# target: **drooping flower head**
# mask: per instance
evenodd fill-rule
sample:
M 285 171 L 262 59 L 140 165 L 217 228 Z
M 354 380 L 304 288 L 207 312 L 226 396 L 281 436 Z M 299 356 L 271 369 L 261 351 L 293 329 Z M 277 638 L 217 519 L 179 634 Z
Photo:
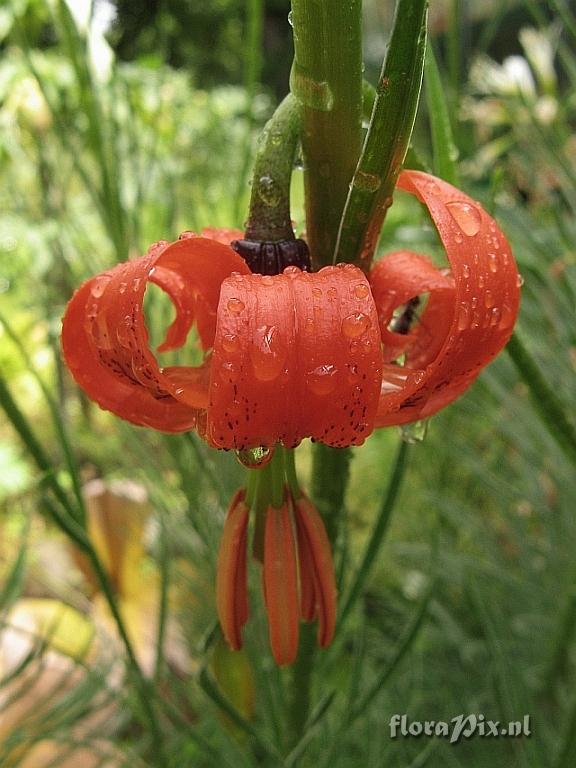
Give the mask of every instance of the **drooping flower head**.
M 62 339 L 64 356 L 77 382 L 100 406 L 133 423 L 173 433 L 195 429 L 212 447 L 238 450 L 296 446 L 305 437 L 336 447 L 360 445 L 376 427 L 408 423 L 429 417 L 461 395 L 509 340 L 518 310 L 520 281 L 510 247 L 494 220 L 474 201 L 442 180 L 418 171 L 402 171 L 397 187 L 415 196 L 426 206 L 444 245 L 450 268 L 438 268 L 428 257 L 409 251 L 394 252 L 378 261 L 368 276 L 352 264 L 340 264 L 309 273 L 291 265 L 278 275 L 253 274 L 241 256 L 226 244 L 242 234 L 216 230 L 153 246 L 145 256 L 119 265 L 83 284 L 70 301 L 64 318 Z M 327 644 L 333 631 L 335 590 L 322 524 L 299 494 L 288 495 L 267 517 L 265 526 L 264 581 L 273 650 L 279 663 L 290 663 L 296 652 L 298 618 L 320 617 L 320 644 Z M 230 507 L 221 548 L 218 605 L 225 634 L 231 646 L 239 648 L 241 628 L 246 619 L 245 560 L 247 506 L 241 494 Z M 199 366 L 160 366 L 149 348 L 142 303 L 148 281 L 157 285 L 169 294 L 177 313 L 158 352 L 182 348 L 194 323 L 205 358 Z M 424 294 L 428 297 L 417 325 L 402 327 L 393 324 L 394 312 Z

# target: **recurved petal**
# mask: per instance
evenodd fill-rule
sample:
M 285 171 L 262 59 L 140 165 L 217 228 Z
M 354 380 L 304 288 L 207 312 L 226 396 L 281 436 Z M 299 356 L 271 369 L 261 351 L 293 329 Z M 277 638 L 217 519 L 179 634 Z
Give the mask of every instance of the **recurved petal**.
M 169 432 L 177 432 L 195 428 L 201 408 L 208 398 L 207 391 L 196 397 L 194 393 L 202 383 L 207 387 L 208 379 L 201 374 L 192 377 L 194 386 L 188 391 L 181 381 L 164 373 L 148 346 L 148 335 L 143 312 L 143 303 L 147 282 L 152 279 L 167 290 L 175 302 L 178 315 L 168 334 L 167 347 L 183 343 L 195 312 L 197 321 L 203 320 L 201 334 L 205 347 L 213 342 L 220 283 L 234 269 L 246 271 L 245 263 L 232 249 L 204 238 L 192 238 L 171 244 L 158 243 L 144 256 L 118 265 L 112 269 L 85 282 L 75 293 L 68 305 L 63 319 L 62 346 L 65 359 L 78 384 L 102 407 L 133 423 Z M 194 301 L 198 306 L 201 298 L 202 310 L 194 307 Z
M 519 307 L 519 275 L 508 242 L 496 223 L 479 204 L 454 187 L 440 179 L 418 171 L 403 171 L 399 178 L 398 187 L 414 195 L 425 204 L 438 231 L 448 258 L 454 283 L 453 300 L 449 308 L 446 295 L 440 295 L 433 289 L 427 310 L 421 319 L 424 334 L 431 327 L 433 343 L 428 346 L 423 343 L 407 349 L 405 364 L 401 367 L 389 365 L 384 367 L 382 394 L 378 408 L 375 426 L 385 426 L 405 423 L 429 417 L 461 395 L 477 377 L 479 373 L 504 347 L 511 335 Z
M 232 650 L 239 650 L 242 646 L 242 628 L 248 617 L 247 584 L 246 571 L 247 531 L 249 510 L 244 501 L 244 490 L 240 489 L 235 495 L 230 505 L 226 518 L 217 561 L 216 597 L 217 610 L 224 637 Z

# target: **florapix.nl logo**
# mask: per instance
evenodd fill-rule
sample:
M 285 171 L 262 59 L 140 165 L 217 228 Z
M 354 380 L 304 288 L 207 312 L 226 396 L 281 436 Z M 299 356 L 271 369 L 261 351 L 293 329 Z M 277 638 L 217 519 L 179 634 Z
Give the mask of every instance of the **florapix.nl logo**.
M 406 738 L 413 737 L 436 737 L 448 739 L 450 743 L 455 744 L 462 739 L 469 739 L 473 737 L 495 738 L 510 737 L 514 738 L 531 736 L 530 715 L 526 714 L 519 720 L 504 722 L 487 718 L 482 714 L 460 714 L 446 721 L 442 720 L 410 720 L 407 714 L 392 714 L 389 723 L 390 738 L 394 739 L 400 737 Z

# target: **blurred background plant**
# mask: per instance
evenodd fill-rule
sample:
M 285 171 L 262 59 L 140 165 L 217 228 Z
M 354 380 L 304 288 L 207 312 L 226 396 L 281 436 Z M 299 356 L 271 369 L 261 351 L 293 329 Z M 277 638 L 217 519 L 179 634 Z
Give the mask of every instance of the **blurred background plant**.
M 576 752 L 575 638 L 576 628 L 575 410 L 576 326 L 575 14 L 566 0 L 486 3 L 473 10 L 461 0 L 433 3 L 431 49 L 411 160 L 453 176 L 493 212 L 511 241 L 525 281 L 518 339 L 461 401 L 433 419 L 426 439 L 417 445 L 402 444 L 396 429 L 377 433 L 352 457 L 344 530 L 336 551 L 343 606 L 354 589 L 353 576 L 369 551 L 380 551 L 330 649 L 316 657 L 310 717 L 299 734 L 286 732 L 287 683 L 292 672 L 276 670 L 267 651 L 265 622 L 256 600 L 245 653 L 230 654 L 215 627 L 213 584 L 216 548 L 227 501 L 240 482 L 241 469 L 230 455 L 208 451 L 193 435 L 165 436 L 129 427 L 85 401 L 64 373 L 59 352 L 60 316 L 73 289 L 85 277 L 184 229 L 242 225 L 249 193 L 248 178 L 258 130 L 286 90 L 292 53 L 288 1 L 228 0 L 199 4 L 170 0 L 160 3 L 15 0 L 0 8 L 0 406 L 0 765 L 34 768 L 57 766 L 339 766 L 573 766 Z M 412 720 L 446 720 L 464 711 L 505 722 L 532 715 L 531 740 L 471 740 L 454 748 L 443 740 L 389 739 L 388 718 L 406 711 Z M 413 205 L 399 196 L 386 221 L 381 247 L 437 247 L 432 230 Z M 364 3 L 366 78 L 376 81 L 394 4 L 368 0 Z M 304 221 L 299 168 L 294 169 L 294 219 Z M 149 310 L 165 325 L 166 306 L 151 295 Z M 300 450 L 300 471 L 310 476 L 310 455 Z

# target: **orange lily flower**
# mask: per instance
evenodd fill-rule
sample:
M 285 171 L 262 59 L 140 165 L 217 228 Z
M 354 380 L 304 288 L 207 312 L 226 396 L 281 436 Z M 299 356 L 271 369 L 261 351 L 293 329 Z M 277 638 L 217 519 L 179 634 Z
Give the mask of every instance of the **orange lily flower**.
M 425 256 L 408 251 L 395 252 L 378 261 L 368 276 L 352 264 L 338 264 L 309 274 L 291 265 L 275 276 L 251 273 L 245 261 L 227 244 L 242 234 L 219 229 L 153 246 L 145 256 L 119 265 L 83 284 L 70 301 L 63 322 L 62 342 L 65 359 L 77 382 L 100 406 L 133 423 L 172 433 L 194 429 L 212 446 L 240 451 L 279 444 L 291 449 L 306 437 L 336 447 L 360 445 L 375 427 L 407 423 L 429 417 L 461 395 L 506 344 L 512 332 L 519 305 L 519 275 L 507 241 L 497 225 L 480 205 L 446 182 L 424 173 L 406 170 L 400 174 L 397 187 L 415 196 L 426 206 L 442 240 L 451 268 L 439 269 Z M 280 664 L 294 659 L 299 615 L 308 620 L 318 614 L 321 645 L 328 645 L 333 631 L 335 603 L 331 557 L 322 523 L 309 501 L 286 495 L 285 504 L 267 514 L 264 548 L 264 582 L 273 650 Z M 226 638 L 232 647 L 241 647 L 241 629 L 247 617 L 244 553 L 249 510 L 242 495 L 235 497 L 226 522 L 219 563 L 218 608 Z M 167 291 L 177 312 L 159 352 L 182 347 L 194 322 L 205 357 L 202 365 L 161 367 L 148 347 L 143 310 L 144 292 L 149 281 Z M 393 312 L 423 294 L 429 295 L 419 322 L 413 328 L 394 328 Z

